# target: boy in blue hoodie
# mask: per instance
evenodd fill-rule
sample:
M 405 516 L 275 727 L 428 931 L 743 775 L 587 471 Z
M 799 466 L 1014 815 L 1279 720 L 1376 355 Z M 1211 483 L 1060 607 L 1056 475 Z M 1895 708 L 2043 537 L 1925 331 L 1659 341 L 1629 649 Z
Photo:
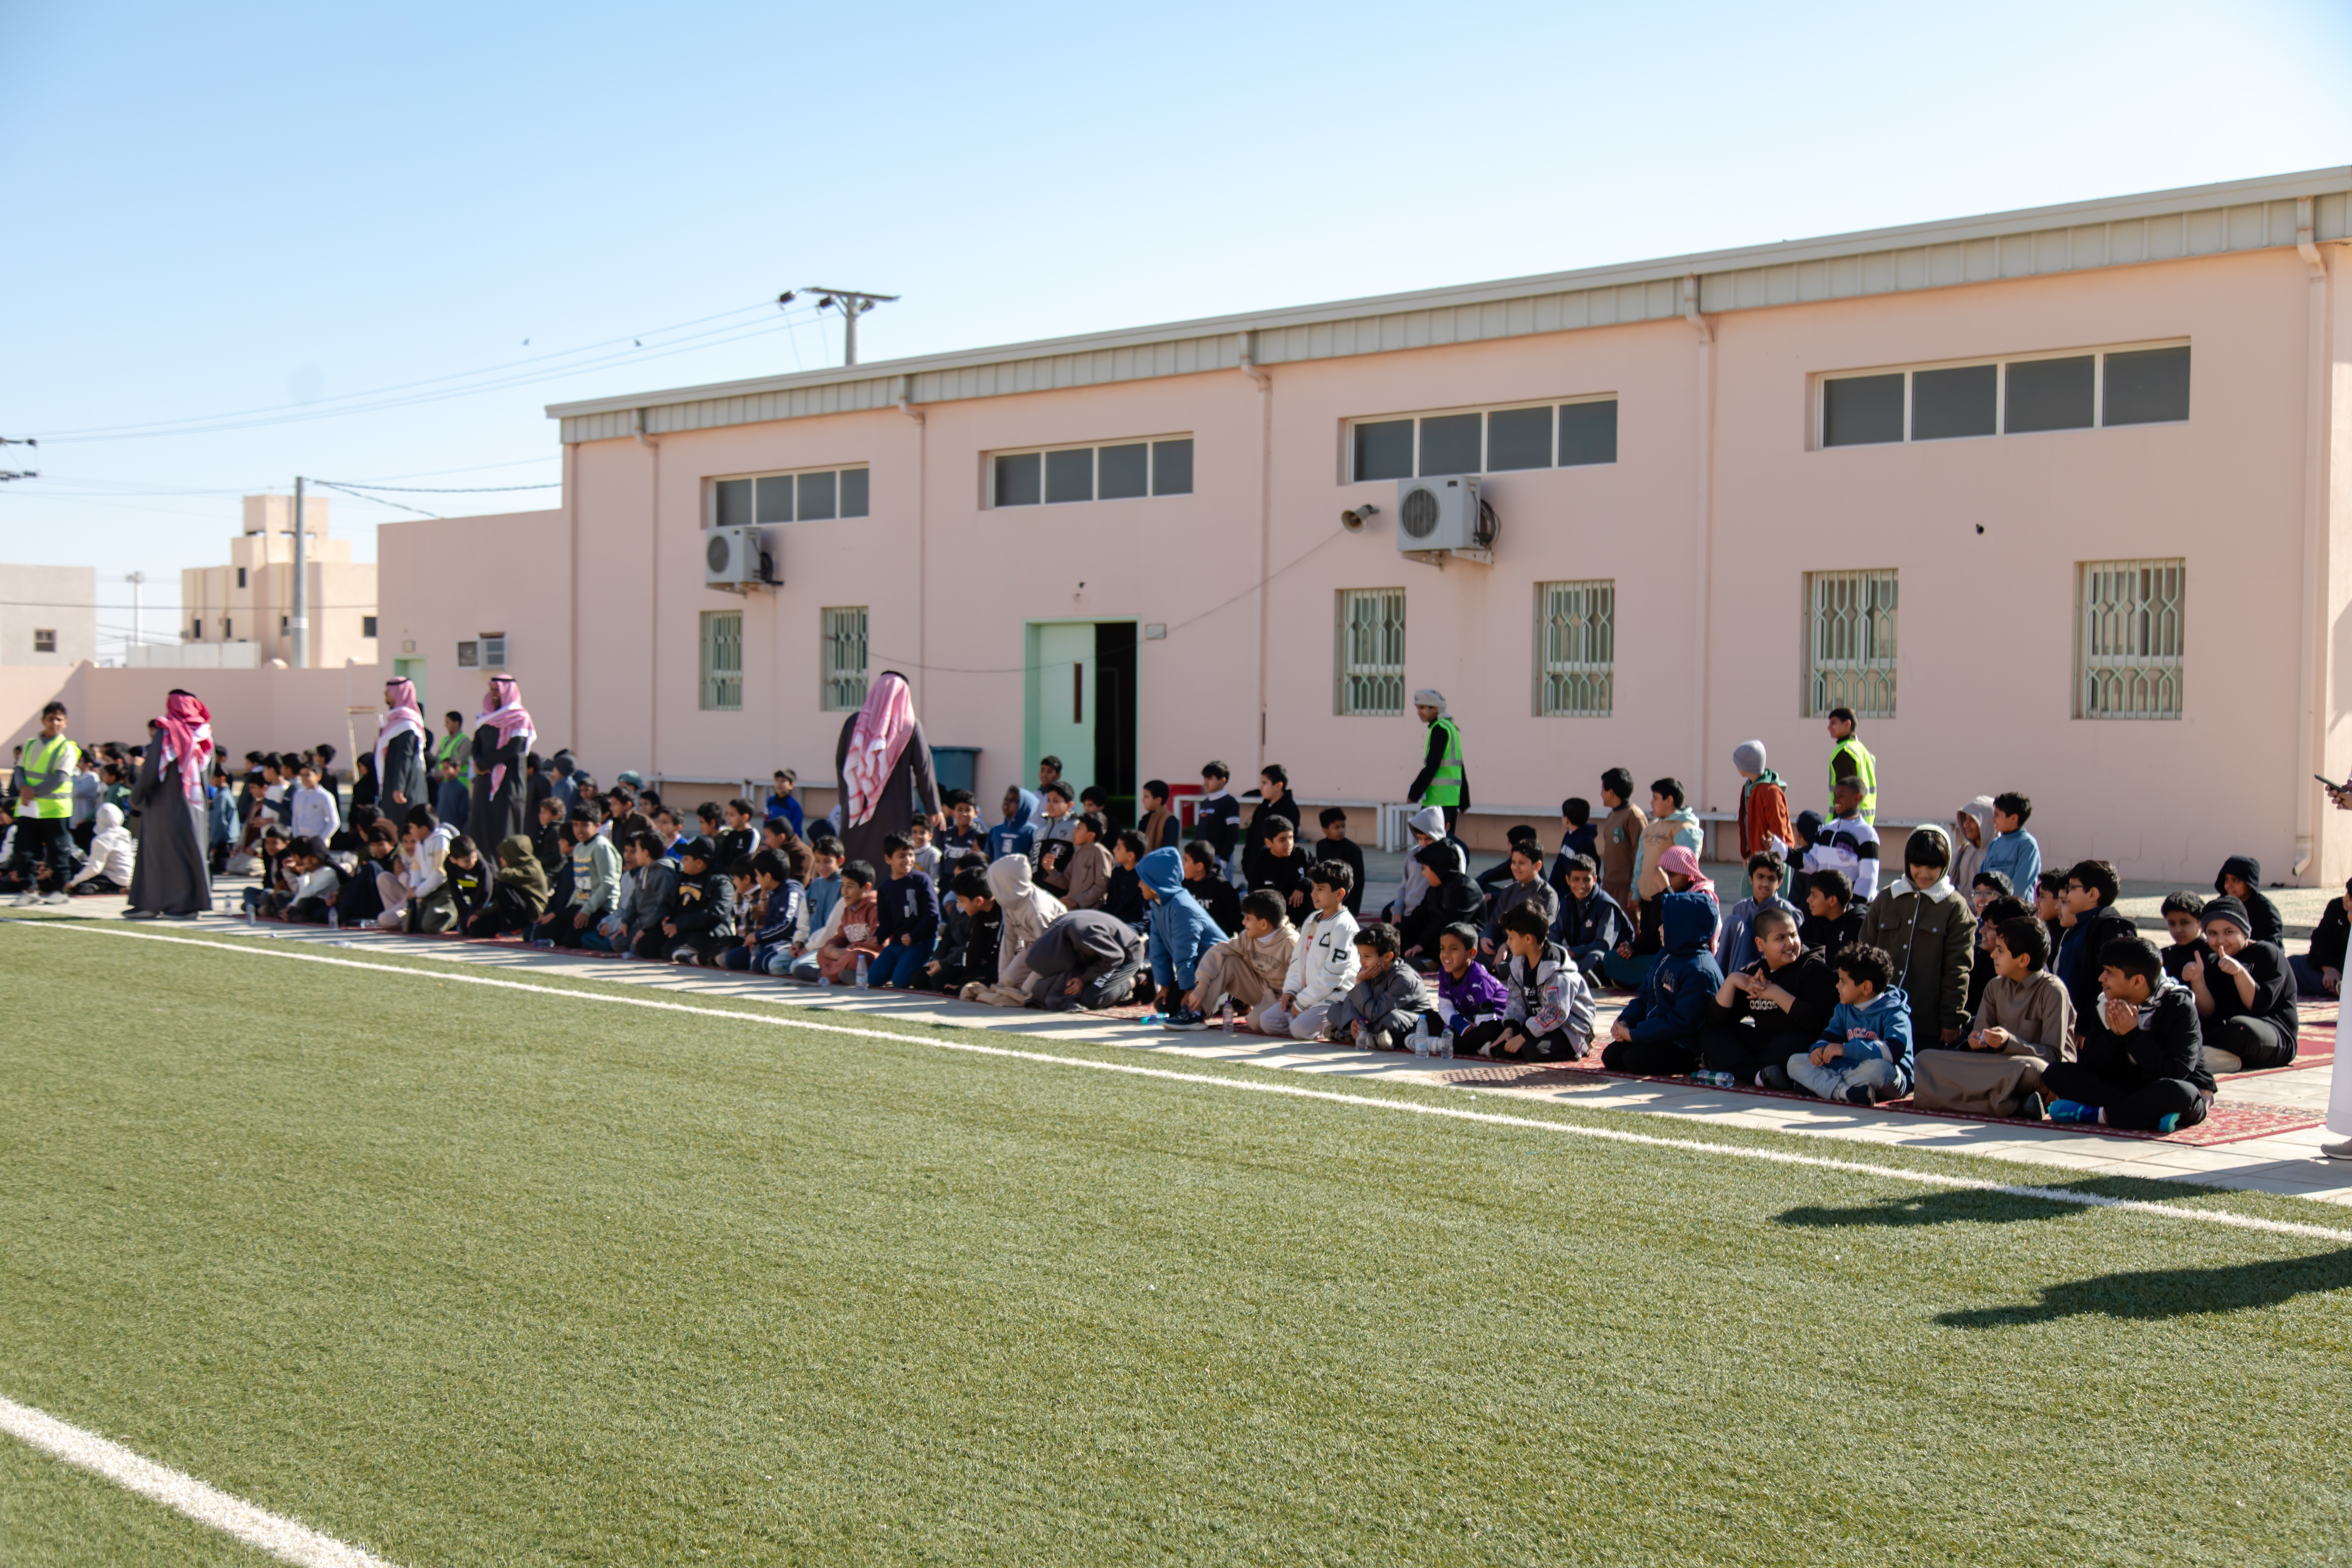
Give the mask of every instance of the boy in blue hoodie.
M 1789 1080 L 1822 1098 L 1864 1107 L 1909 1093 L 1915 1056 L 1909 999 L 1902 988 L 1892 984 L 1893 964 L 1888 954 L 1877 948 L 1857 943 L 1841 950 L 1833 958 L 1839 1003 L 1818 1045 L 1807 1052 L 1790 1056 L 1784 1070 Z
M 1147 956 L 1158 993 L 1158 1005 L 1165 1010 L 1164 1027 L 1181 1030 L 1201 1030 L 1208 1026 L 1202 1012 L 1181 1006 L 1181 998 L 1195 986 L 1197 964 L 1211 948 L 1226 940 L 1226 934 L 1184 887 L 1183 858 L 1174 847 L 1151 850 L 1138 862 L 1137 872 L 1149 909 L 1147 919 Z
M 1705 892 L 1671 890 L 1661 895 L 1660 905 L 1664 950 L 1612 1029 L 1610 1044 L 1602 1051 L 1602 1066 L 1610 1070 L 1650 1076 L 1669 1076 L 1688 1073 L 1699 1062 L 1699 1034 L 1706 1018 L 1706 1005 L 1724 980 L 1708 945 L 1716 925 L 1716 904 Z
M 1035 825 L 1040 805 L 1039 796 L 1016 786 L 1007 788 L 1003 805 L 1003 821 L 987 831 L 986 839 L 987 853 L 992 862 L 1016 853 L 1034 858 L 1036 837 Z

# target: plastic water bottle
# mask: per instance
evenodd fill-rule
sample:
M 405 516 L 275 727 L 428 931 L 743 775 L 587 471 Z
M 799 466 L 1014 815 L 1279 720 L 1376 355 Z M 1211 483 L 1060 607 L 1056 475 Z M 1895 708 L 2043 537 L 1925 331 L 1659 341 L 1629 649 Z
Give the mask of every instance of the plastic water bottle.
M 869 960 L 867 955 L 861 953 L 857 959 L 856 970 L 856 984 L 857 988 L 868 988 Z
M 1232 1002 L 1228 999 L 1220 1005 L 1221 1026 L 1223 1033 L 1228 1036 L 1234 1035 L 1234 1016 Z
M 1410 1039 L 1412 1054 L 1418 1060 L 1425 1060 L 1431 1056 L 1432 1048 L 1427 1018 L 1423 1016 L 1416 1018 Z
M 1433 1054 L 1441 1059 L 1449 1060 L 1455 1059 L 1454 1033 L 1450 1029 L 1439 1029 L 1436 1038 L 1436 1047 Z
M 336 930 L 340 928 L 340 919 L 339 910 L 331 908 L 329 913 L 328 925 L 331 930 Z

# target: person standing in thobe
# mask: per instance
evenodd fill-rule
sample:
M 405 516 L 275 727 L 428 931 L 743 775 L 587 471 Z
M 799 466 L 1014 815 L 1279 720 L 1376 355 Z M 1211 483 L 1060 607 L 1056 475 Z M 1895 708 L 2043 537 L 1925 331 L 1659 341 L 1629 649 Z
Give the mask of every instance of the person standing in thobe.
M 530 715 L 522 706 L 517 684 L 510 676 L 492 677 L 472 740 L 472 790 L 466 824 L 467 834 L 480 845 L 493 847 L 518 834 L 529 835 L 524 815 L 525 762 L 536 732 Z
M 836 748 L 836 776 L 841 801 L 840 836 L 848 859 L 880 866 L 887 858 L 882 840 L 889 835 L 904 833 L 918 810 L 940 826 L 943 822 L 929 747 L 921 722 L 914 714 L 911 690 L 901 674 L 887 670 L 877 679 L 861 710 L 845 721 Z
M 130 919 L 193 918 L 214 908 L 209 881 L 207 804 L 203 783 L 215 753 L 208 710 L 199 700 L 183 689 L 170 692 L 163 716 L 151 721 L 149 739 L 129 801 L 137 812 L 137 849 L 124 916 Z
M 429 739 L 413 682 L 404 677 L 385 682 L 386 713 L 381 721 L 374 753 L 378 809 L 396 824 L 404 822 L 409 807 L 432 801 L 426 777 L 425 754 Z

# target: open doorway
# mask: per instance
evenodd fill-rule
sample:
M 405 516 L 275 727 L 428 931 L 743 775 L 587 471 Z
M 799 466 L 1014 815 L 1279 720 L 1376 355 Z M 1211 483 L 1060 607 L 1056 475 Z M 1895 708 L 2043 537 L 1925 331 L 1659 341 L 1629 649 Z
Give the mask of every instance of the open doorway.
M 1061 760 L 1063 779 L 1077 793 L 1097 785 L 1110 797 L 1114 826 L 1128 826 L 1134 820 L 1137 791 L 1137 624 L 1132 621 L 1031 622 L 1026 628 L 1024 787 L 1034 787 L 1040 759 L 1050 755 Z

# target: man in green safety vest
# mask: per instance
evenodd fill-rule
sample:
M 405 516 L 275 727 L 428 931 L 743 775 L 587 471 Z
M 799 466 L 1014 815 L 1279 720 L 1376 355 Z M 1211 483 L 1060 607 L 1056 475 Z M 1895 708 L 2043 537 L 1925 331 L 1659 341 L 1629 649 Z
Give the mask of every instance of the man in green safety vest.
M 1446 702 L 1442 693 L 1433 689 L 1422 689 L 1413 695 L 1416 714 L 1427 727 L 1423 762 L 1408 790 L 1408 800 L 1413 804 L 1443 809 L 1448 835 L 1454 834 L 1460 814 L 1470 803 L 1459 727 L 1445 711 Z
M 62 702 L 53 700 L 43 707 L 39 736 L 25 745 L 14 780 L 18 803 L 12 868 L 19 880 L 18 908 L 38 903 L 63 904 L 68 901 L 64 888 L 70 872 L 69 837 L 72 778 L 79 760 L 79 747 L 65 735 L 68 712 Z M 40 892 L 39 883 L 45 862 L 55 884 L 46 897 Z
M 463 717 L 457 710 L 444 713 L 445 735 L 436 745 L 433 761 L 432 776 L 427 784 L 428 791 L 434 788 L 442 764 L 455 761 L 458 765 L 460 778 L 470 784 L 472 773 L 469 736 L 466 735 Z
M 1850 708 L 1841 706 L 1830 711 L 1827 727 L 1832 742 L 1829 770 L 1833 793 L 1837 779 L 1849 776 L 1860 779 L 1863 793 L 1858 813 L 1864 821 L 1874 823 L 1876 798 L 1875 759 L 1855 734 L 1855 715 Z

